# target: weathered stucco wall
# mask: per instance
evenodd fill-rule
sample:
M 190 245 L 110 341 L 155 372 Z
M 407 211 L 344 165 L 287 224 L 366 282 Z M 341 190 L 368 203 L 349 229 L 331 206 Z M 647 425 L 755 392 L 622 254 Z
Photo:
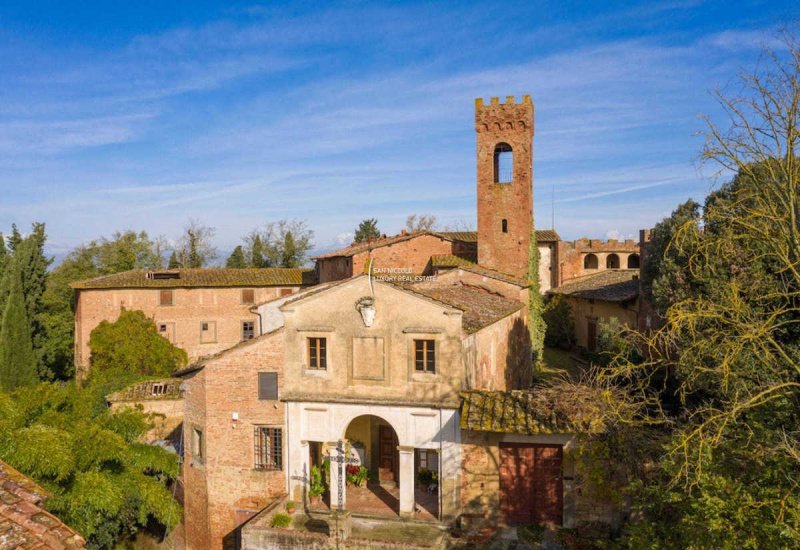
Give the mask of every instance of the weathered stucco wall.
M 612 318 L 616 318 L 626 326 L 635 329 L 638 324 L 638 299 L 632 303 L 622 304 L 597 300 L 591 300 L 565 295 L 564 297 L 571 307 L 574 321 L 576 344 L 586 349 L 588 345 L 588 326 L 590 321 L 597 323 L 598 332 L 600 323 L 608 321 Z
M 523 308 L 511 315 L 465 338 L 463 344 L 467 389 L 507 390 L 528 387 L 531 382 L 532 372 L 530 340 L 527 324 L 527 309 Z

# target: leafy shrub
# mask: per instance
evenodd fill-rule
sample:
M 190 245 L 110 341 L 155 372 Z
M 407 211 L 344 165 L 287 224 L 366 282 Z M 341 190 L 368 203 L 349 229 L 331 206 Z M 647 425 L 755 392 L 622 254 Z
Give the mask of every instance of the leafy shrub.
M 270 522 L 270 527 L 285 528 L 291 524 L 292 520 L 290 516 L 286 514 L 282 513 L 276 513 L 272 518 Z
M 318 466 L 312 466 L 311 469 L 310 481 L 310 485 L 308 493 L 310 497 L 318 497 L 322 495 L 325 491 L 325 486 L 323 483 L 322 472 Z
M 571 308 L 568 302 L 560 295 L 554 295 L 546 304 L 542 315 L 546 325 L 545 340 L 545 345 L 552 348 L 558 348 L 566 350 L 570 350 L 575 344 L 575 338 L 574 323 Z

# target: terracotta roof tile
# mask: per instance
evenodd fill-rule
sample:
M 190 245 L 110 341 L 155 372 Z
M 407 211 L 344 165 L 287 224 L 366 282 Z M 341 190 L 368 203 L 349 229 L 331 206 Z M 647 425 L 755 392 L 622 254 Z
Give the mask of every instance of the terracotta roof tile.
M 537 230 L 535 231 L 537 242 L 556 242 L 561 240 L 561 239 L 557 232 L 551 229 L 552 230 Z
M 166 378 L 168 379 L 150 380 L 135 383 L 119 391 L 107 396 L 106 400 L 111 403 L 129 401 L 177 400 L 182 398 L 180 387 L 182 380 L 175 378 Z
M 598 433 L 606 430 L 606 425 L 602 413 L 605 406 L 602 399 L 598 399 L 594 391 L 584 391 L 576 385 L 576 391 L 563 393 L 563 388 L 538 387 L 527 390 L 502 391 L 474 390 L 460 392 L 461 402 L 461 414 L 460 427 L 465 430 L 532 435 L 554 433 Z
M 463 284 L 449 285 L 420 286 L 412 285 L 400 285 L 405 289 L 437 301 L 463 311 L 462 326 L 466 333 L 473 333 L 500 320 L 516 312 L 524 306 L 521 302 L 508 299 L 500 295 L 478 287 Z
M 555 294 L 561 294 L 576 297 L 611 302 L 622 302 L 634 299 L 638 296 L 639 291 L 638 270 L 634 269 L 627 270 L 606 270 L 567 281 L 561 286 L 552 289 L 548 292 Z
M 11 548 L 24 550 L 44 548 L 51 549 L 71 548 L 80 549 L 85 547 L 85 541 L 78 533 L 65 525 L 58 518 L 39 507 L 48 494 L 34 482 L 4 462 L 0 460 L 0 548 Z
M 199 269 L 154 270 L 133 270 L 71 283 L 72 288 L 79 289 L 149 288 L 245 287 L 295 286 L 315 284 L 316 280 L 315 270 L 296 268 L 248 268 L 244 269 L 222 268 L 205 268 Z

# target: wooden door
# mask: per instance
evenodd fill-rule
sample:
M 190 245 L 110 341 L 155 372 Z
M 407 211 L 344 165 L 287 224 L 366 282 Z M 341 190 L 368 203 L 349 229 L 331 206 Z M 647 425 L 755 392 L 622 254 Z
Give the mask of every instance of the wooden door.
M 507 443 L 500 446 L 500 510 L 507 523 L 529 523 L 562 525 L 563 489 L 561 475 L 563 451 L 561 446 Z
M 397 451 L 398 441 L 393 429 L 389 426 L 383 425 L 379 425 L 379 481 L 383 482 L 387 481 L 392 482 L 397 482 L 398 478 L 397 473 Z
M 597 324 L 595 319 L 588 319 L 587 322 L 587 350 L 590 352 L 595 352 L 597 347 Z

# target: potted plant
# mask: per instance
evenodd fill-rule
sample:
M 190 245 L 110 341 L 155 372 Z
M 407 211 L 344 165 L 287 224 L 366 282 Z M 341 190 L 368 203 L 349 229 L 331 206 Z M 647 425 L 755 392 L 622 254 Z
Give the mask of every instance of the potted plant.
M 286 502 L 285 507 L 287 513 L 291 515 L 295 512 L 296 508 L 295 502 L 290 500 Z
M 419 484 L 423 489 L 427 490 L 429 486 L 434 480 L 434 472 L 425 468 L 421 468 L 417 474 L 417 480 Z
M 325 486 L 322 479 L 322 472 L 320 468 L 316 466 L 312 466 L 311 470 L 310 483 L 308 494 L 312 505 L 317 505 L 321 503 L 321 498 L 325 491 Z
M 366 466 L 350 465 L 346 467 L 346 481 L 347 485 L 351 485 L 357 487 L 363 487 L 368 478 L 369 472 Z

